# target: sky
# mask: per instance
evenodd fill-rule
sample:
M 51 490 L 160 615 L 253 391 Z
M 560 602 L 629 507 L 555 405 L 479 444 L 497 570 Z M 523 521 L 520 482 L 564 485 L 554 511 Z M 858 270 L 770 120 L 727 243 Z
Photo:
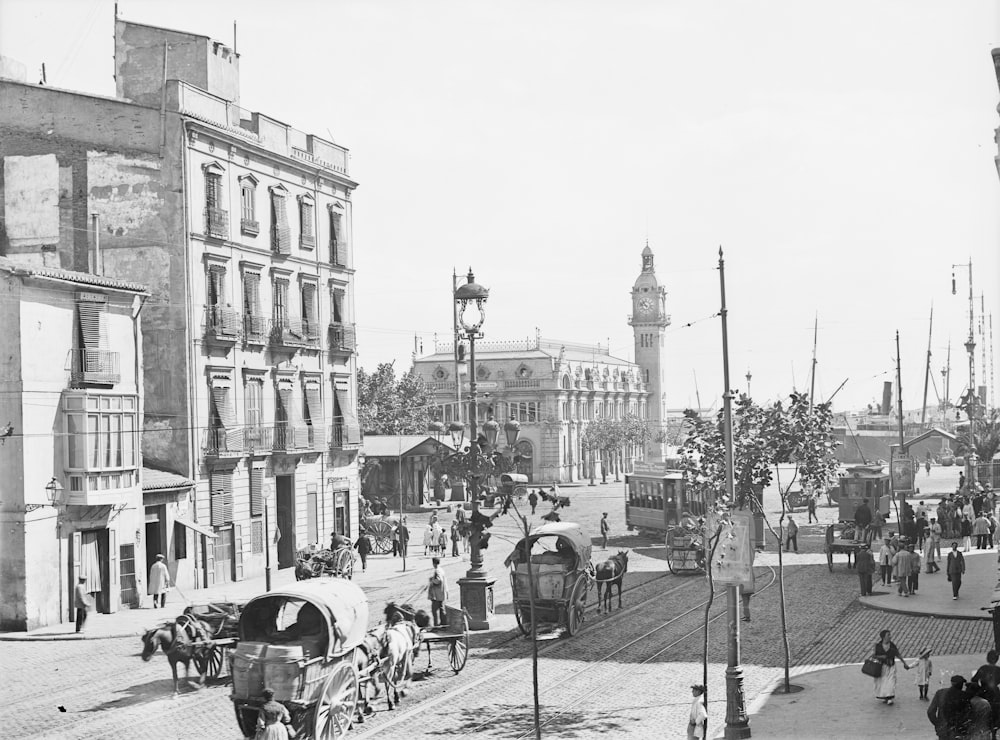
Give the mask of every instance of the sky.
M 353 235 L 360 367 L 392 361 L 399 372 L 409 367 L 415 342 L 427 353 L 451 335 L 451 273 L 469 270 L 489 289 L 486 340 L 544 337 L 582 343 L 608 343 L 615 356 L 633 358 L 630 293 L 648 240 L 672 318 L 664 348 L 668 407 L 719 404 L 723 391 L 718 250 L 724 248 L 731 384 L 763 402 L 808 388 L 816 331 L 816 397 L 849 411 L 881 399 L 882 382 L 895 379 L 896 335 L 899 331 L 904 407 L 921 408 L 932 304 L 930 405 L 937 404 L 950 340 L 953 402 L 968 383 L 968 261 L 972 261 L 978 335 L 980 305 L 996 316 L 993 337 L 1000 335 L 1000 183 L 995 162 L 999 95 L 990 49 L 1000 45 L 1000 15 L 994 2 L 850 1 L 665 2 L 370 0 L 207 2 L 122 0 L 118 15 L 128 20 L 196 32 L 231 44 L 234 20 L 241 67 L 241 104 L 350 148 L 350 175 L 356 182 Z M 44 61 L 49 85 L 113 96 L 113 2 L 107 0 L 0 0 L 0 53 L 25 63 L 34 77 Z M 977 385 L 990 376 L 991 356 L 976 350 Z

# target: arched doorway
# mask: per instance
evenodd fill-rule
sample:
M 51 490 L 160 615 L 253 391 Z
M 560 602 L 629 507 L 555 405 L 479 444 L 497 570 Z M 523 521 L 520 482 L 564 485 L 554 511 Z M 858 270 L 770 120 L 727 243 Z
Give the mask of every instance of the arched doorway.
M 517 473 L 527 476 L 529 482 L 533 482 L 533 446 L 530 441 L 522 439 L 517 442 L 515 446 L 516 453 L 519 457 L 517 464 Z

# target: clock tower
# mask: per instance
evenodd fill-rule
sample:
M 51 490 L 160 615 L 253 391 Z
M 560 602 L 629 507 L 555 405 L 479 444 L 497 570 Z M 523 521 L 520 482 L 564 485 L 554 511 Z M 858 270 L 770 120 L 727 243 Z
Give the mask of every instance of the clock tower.
M 665 457 L 664 443 L 656 440 L 665 430 L 664 426 L 666 413 L 663 360 L 664 334 L 666 327 L 670 325 L 670 317 L 666 312 L 666 289 L 658 284 L 654 268 L 654 255 L 647 243 L 642 253 L 642 269 L 632 288 L 632 314 L 628 321 L 633 328 L 635 343 L 635 363 L 639 365 L 643 383 L 648 393 L 646 404 L 646 419 L 653 438 L 647 446 L 647 462 L 662 462 Z

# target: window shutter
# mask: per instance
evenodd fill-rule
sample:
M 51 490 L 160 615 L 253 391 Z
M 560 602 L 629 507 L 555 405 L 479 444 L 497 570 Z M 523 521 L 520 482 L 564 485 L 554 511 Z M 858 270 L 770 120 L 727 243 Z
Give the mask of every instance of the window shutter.
M 341 215 L 331 209 L 329 214 L 330 216 L 330 258 L 331 264 L 342 266 L 346 266 L 346 242 L 343 238 L 341 224 Z
M 302 310 L 303 318 L 306 323 L 307 335 L 311 335 L 315 331 L 316 325 L 316 286 L 312 284 L 303 284 L 301 289 L 302 293 Z
M 255 317 L 259 315 L 259 293 L 260 275 L 255 273 L 245 273 L 243 278 L 244 290 L 244 312 L 249 317 Z
M 323 421 L 324 420 L 321 401 L 321 394 L 319 381 L 309 380 L 305 384 L 304 392 L 306 403 L 306 407 L 314 433 L 313 440 L 321 440 L 325 439 L 325 427 Z
M 240 431 L 237 425 L 235 412 L 230 395 L 229 384 L 222 381 L 214 381 L 211 391 L 214 408 L 221 428 L 222 436 L 225 441 L 225 449 L 230 450 L 237 450 L 241 449 Z
M 345 437 L 346 444 L 361 444 L 361 431 L 350 397 L 348 383 L 347 379 L 337 379 L 335 394 L 343 420 Z
M 227 522 L 225 515 L 225 485 L 223 480 L 224 474 L 220 472 L 213 472 L 210 476 L 210 519 L 212 526 L 224 526 Z
M 242 535 L 243 527 L 237 524 L 233 524 L 233 578 L 237 581 L 243 580 L 244 576 L 244 568 L 243 537 Z
M 263 554 L 264 550 L 263 523 L 261 520 L 255 520 L 251 522 L 251 552 L 255 555 Z
M 99 301 L 95 300 L 78 300 L 77 305 L 80 331 L 81 347 L 85 349 L 99 349 L 107 346 L 107 331 L 105 315 L 107 307 L 106 300 Z
M 264 470 L 259 468 L 251 470 L 250 475 L 250 512 L 251 516 L 259 516 L 263 514 L 263 495 L 262 491 Z
M 286 255 L 291 254 L 291 234 L 287 214 L 285 197 L 276 192 L 272 192 L 271 197 L 272 223 L 272 249 L 279 254 Z
M 331 301 L 332 319 L 334 323 L 342 323 L 344 319 L 344 300 L 345 294 L 343 290 L 339 289 L 333 289 L 331 295 Z

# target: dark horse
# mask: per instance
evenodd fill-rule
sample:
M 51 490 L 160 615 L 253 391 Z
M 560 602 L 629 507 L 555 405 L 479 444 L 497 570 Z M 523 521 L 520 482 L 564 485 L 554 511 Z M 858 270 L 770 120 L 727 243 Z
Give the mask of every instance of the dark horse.
M 596 576 L 598 595 L 598 615 L 604 607 L 607 612 L 611 612 L 612 586 L 617 584 L 618 602 L 618 607 L 622 608 L 621 596 L 623 579 L 628 569 L 628 551 L 620 551 L 619 552 L 596 566 Z
M 179 692 L 177 668 L 177 663 L 183 663 L 185 670 L 185 678 L 189 684 L 200 690 L 205 685 L 209 656 L 212 650 L 210 642 L 210 630 L 202 621 L 183 614 L 174 623 L 167 623 L 147 631 L 142 637 L 143 649 L 141 656 L 144 661 L 149 661 L 159 647 L 166 654 L 172 670 L 175 697 Z M 199 684 L 193 684 L 189 677 L 189 664 L 193 660 L 200 677 Z

